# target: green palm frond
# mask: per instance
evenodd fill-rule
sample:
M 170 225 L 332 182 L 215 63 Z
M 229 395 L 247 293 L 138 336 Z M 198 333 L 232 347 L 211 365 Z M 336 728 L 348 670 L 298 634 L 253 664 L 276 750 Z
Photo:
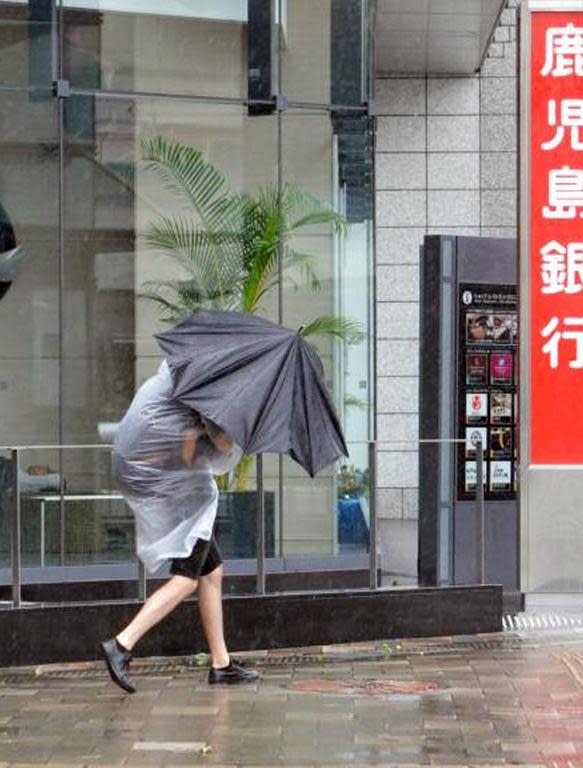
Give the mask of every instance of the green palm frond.
M 228 232 L 215 234 L 211 236 L 205 231 L 194 227 L 192 223 L 182 218 L 161 216 L 147 231 L 146 238 L 149 245 L 170 255 L 185 271 L 188 276 L 197 286 L 202 295 L 210 296 L 230 292 L 243 276 L 240 242 L 236 234 Z
M 323 316 L 315 319 L 301 328 L 300 333 L 301 337 L 320 336 L 333 337 L 342 341 L 350 345 L 356 345 L 361 343 L 366 337 L 359 322 L 347 317 L 337 316 Z
M 173 323 L 179 322 L 184 319 L 188 311 L 186 307 L 171 300 L 165 297 L 155 284 L 146 283 L 143 290 L 138 294 L 138 298 L 151 301 L 159 305 L 162 313 L 160 317 L 162 322 Z
M 244 218 L 246 224 L 245 237 L 250 248 L 245 259 L 246 271 L 242 293 L 242 312 L 255 312 L 262 298 L 272 287 L 272 278 L 277 269 L 282 225 L 276 199 L 264 193 L 255 201 L 247 200 Z
M 326 202 L 294 185 L 268 186 L 253 194 L 237 194 L 231 191 L 226 176 L 195 148 L 161 136 L 144 139 L 142 147 L 145 168 L 156 176 L 177 202 L 177 214 L 157 216 L 146 232 L 146 244 L 173 260 L 180 267 L 179 278 L 145 283 L 141 297 L 156 303 L 160 307 L 162 321 L 176 323 L 197 311 L 210 308 L 233 309 L 249 313 L 259 312 L 263 299 L 278 286 L 280 275 L 296 287 L 304 285 L 313 292 L 322 289 L 316 272 L 317 256 L 294 248 L 294 238 L 312 228 L 324 225 L 339 236 L 347 231 L 347 220 Z M 300 330 L 303 337 L 331 337 L 348 344 L 359 344 L 365 337 L 359 322 L 343 317 L 317 317 Z M 250 457 L 243 457 L 233 477 L 220 478 L 221 487 L 243 489 L 252 464 Z
M 284 258 L 283 267 L 284 265 L 284 274 L 290 271 L 298 270 L 303 277 L 306 284 L 312 292 L 319 292 L 322 286 L 313 267 L 314 258 L 312 254 L 302 253 L 291 249 L 287 249 Z M 286 276 L 292 281 L 296 288 L 300 286 L 290 275 Z
M 173 222 L 169 217 L 162 217 L 154 226 L 161 231 L 149 233 L 150 239 L 169 250 L 171 241 L 160 236 L 163 230 L 169 235 L 172 229 L 180 247 L 186 247 L 189 258 L 208 262 L 202 265 L 202 271 L 206 272 L 211 261 L 216 280 L 222 280 L 226 252 L 225 245 L 228 237 L 231 247 L 231 256 L 238 251 L 239 255 L 244 251 L 234 248 L 241 233 L 241 198 L 231 193 L 225 176 L 213 165 L 204 158 L 201 152 L 192 147 L 157 135 L 142 142 L 145 167 L 158 175 L 168 190 L 181 201 L 188 211 L 194 212 L 196 224 L 190 224 L 190 240 L 178 238 L 188 233 L 178 220 Z M 192 248 L 201 244 L 204 239 L 205 253 L 200 254 Z M 192 235 L 197 229 L 203 233 L 193 243 Z
M 354 395 L 347 395 L 344 399 L 344 407 L 353 407 L 359 410 L 367 410 L 369 407 L 368 403 L 360 398 Z
M 343 215 L 335 211 L 326 203 L 315 196 L 294 185 L 286 184 L 283 188 L 281 196 L 281 209 L 286 222 L 286 232 L 292 233 L 305 227 L 320 225 L 330 225 L 337 234 L 342 235 L 347 231 L 347 221 Z
M 146 168 L 156 173 L 162 180 L 167 188 L 190 209 L 194 209 L 205 227 L 214 229 L 218 225 L 223 229 L 225 220 L 233 215 L 235 219 L 239 211 L 236 201 L 230 193 L 226 178 L 222 172 L 204 158 L 202 152 L 188 145 L 160 136 L 144 139 L 142 143 L 142 155 Z

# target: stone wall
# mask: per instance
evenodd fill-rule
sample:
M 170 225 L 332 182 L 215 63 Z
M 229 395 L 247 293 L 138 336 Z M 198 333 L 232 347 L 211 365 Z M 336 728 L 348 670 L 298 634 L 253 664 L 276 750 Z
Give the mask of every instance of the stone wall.
M 418 420 L 419 315 L 419 249 L 426 234 L 444 234 L 515 238 L 517 221 L 516 196 L 517 166 L 517 66 L 516 21 L 518 0 L 508 0 L 480 72 L 470 77 L 383 77 L 376 80 L 376 102 L 378 110 L 376 168 L 378 395 L 379 482 L 380 545 L 384 569 L 399 584 L 415 579 L 417 554 Z

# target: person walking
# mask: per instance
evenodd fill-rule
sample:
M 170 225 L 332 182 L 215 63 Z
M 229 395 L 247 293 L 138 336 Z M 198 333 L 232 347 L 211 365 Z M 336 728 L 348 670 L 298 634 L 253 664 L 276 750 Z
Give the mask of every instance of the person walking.
M 135 617 L 116 636 L 102 642 L 101 649 L 112 680 L 128 693 L 134 693 L 136 688 L 129 675 L 134 648 L 143 636 L 186 599 L 197 593 L 199 611 L 211 658 L 208 682 L 232 684 L 254 682 L 259 676 L 257 671 L 244 668 L 230 658 L 224 634 L 222 600 L 223 563 L 214 533 L 219 491 L 214 477 L 232 470 L 240 460 L 242 452 L 229 436 L 194 410 L 173 397 L 173 382 L 168 363 L 164 361 L 155 375 L 146 381 L 138 391 L 118 428 L 114 443 L 114 471 L 121 490 L 135 517 L 138 555 L 149 573 L 157 571 L 163 563 L 170 561 L 170 579 L 148 598 Z

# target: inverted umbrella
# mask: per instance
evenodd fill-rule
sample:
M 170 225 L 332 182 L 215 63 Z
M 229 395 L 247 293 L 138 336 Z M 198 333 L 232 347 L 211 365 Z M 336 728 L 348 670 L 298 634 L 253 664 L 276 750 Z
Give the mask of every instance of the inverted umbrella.
M 232 311 L 209 310 L 196 313 L 175 328 L 157 336 L 173 376 L 174 397 L 219 426 L 247 453 L 271 452 L 288 454 L 308 471 L 311 476 L 343 455 L 348 456 L 347 448 L 331 398 L 324 381 L 323 365 L 313 347 L 296 332 L 259 317 Z

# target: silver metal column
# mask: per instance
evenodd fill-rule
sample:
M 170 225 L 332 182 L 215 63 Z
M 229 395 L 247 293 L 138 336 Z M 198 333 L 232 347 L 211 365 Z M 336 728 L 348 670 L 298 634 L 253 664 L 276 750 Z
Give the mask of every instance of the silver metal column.
M 376 500 L 377 478 L 377 459 L 376 442 L 372 441 L 369 444 L 369 540 L 370 562 L 369 584 L 372 591 L 378 589 L 378 565 L 377 542 L 377 507 Z
M 485 515 L 484 492 L 484 460 L 483 451 L 484 447 L 481 440 L 476 441 L 476 546 L 476 568 L 477 574 L 476 579 L 478 584 L 484 584 L 485 578 Z
M 147 577 L 144 565 L 140 559 L 138 559 L 138 598 L 140 602 L 145 602 L 147 598 Z
M 262 595 L 266 593 L 265 560 L 265 521 L 264 498 L 263 469 L 263 459 L 262 454 L 257 454 L 256 462 L 257 507 L 257 531 L 256 542 L 257 564 L 257 594 Z
M 13 482 L 11 512 L 11 540 L 12 562 L 12 601 L 14 609 L 20 607 L 22 600 L 22 563 L 21 540 L 21 514 L 20 491 L 20 455 L 18 449 L 11 450 L 11 456 L 13 476 Z

